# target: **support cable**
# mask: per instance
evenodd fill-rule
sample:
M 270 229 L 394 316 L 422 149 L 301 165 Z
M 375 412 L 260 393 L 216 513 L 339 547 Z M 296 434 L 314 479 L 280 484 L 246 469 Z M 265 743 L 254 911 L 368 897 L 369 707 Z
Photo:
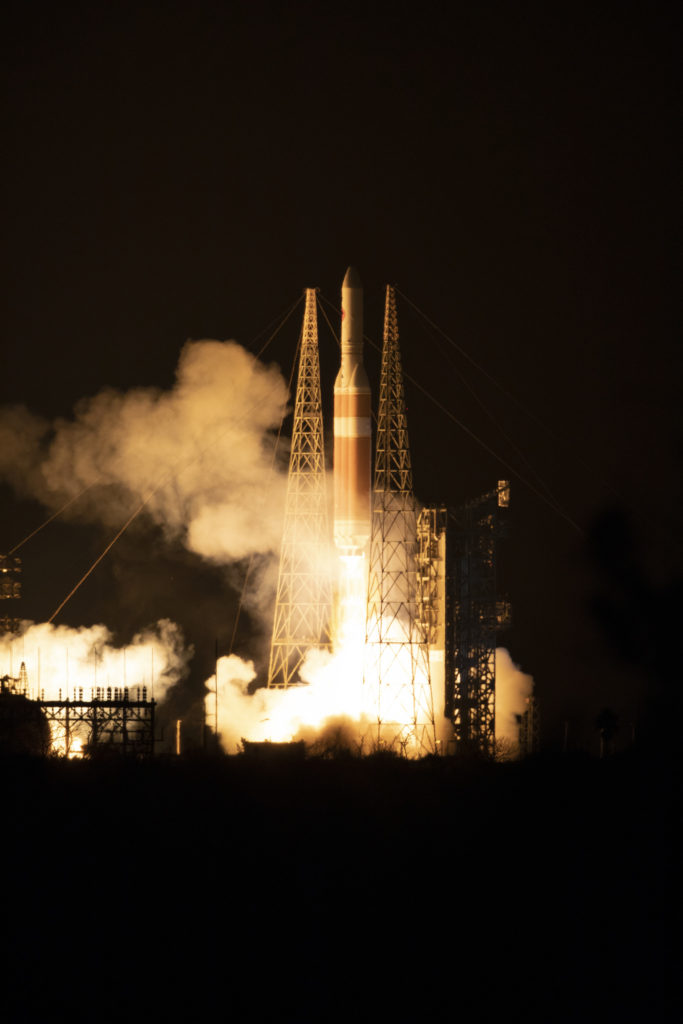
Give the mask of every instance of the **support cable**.
M 171 468 L 152 489 L 129 517 L 124 524 L 63 601 L 48 620 L 48 624 L 52 622 L 57 615 L 76 592 L 121 536 L 155 495 L 170 481 L 192 465 L 222 438 L 234 424 L 218 434 L 211 442 L 201 448 L 178 469 L 177 465 Z M 238 422 L 246 418 L 251 410 L 247 410 Z M 273 388 L 269 394 L 274 394 L 277 388 Z
M 585 531 L 573 520 L 549 494 L 549 490 L 546 486 L 547 493 L 541 490 L 526 476 L 513 466 L 502 456 L 492 448 L 459 419 L 413 377 L 404 370 L 404 377 L 415 387 L 445 415 L 464 431 L 476 443 L 508 470 L 546 505 L 569 524 L 582 537 Z M 368 336 L 364 334 L 364 340 L 376 350 L 381 352 L 380 347 Z M 330 301 L 325 299 L 332 308 L 337 309 Z
M 460 346 L 396 286 L 394 286 L 397 293 L 426 323 L 489 381 L 501 393 L 544 430 L 550 438 L 570 451 L 583 468 L 600 477 L 602 485 L 612 492 L 617 497 L 621 497 L 618 492 L 596 467 L 591 465 L 576 453 L 575 449 L 564 439 L 549 427 L 537 414 L 496 379 L 465 350 Z
M 229 649 L 229 656 L 233 653 L 234 645 L 237 633 L 238 626 L 248 583 L 253 566 L 255 555 L 253 551 L 250 556 L 243 584 L 238 603 Z M 286 412 L 281 421 L 278 431 L 272 457 L 269 475 L 270 480 L 272 480 L 272 474 L 274 470 L 278 446 L 280 442 L 283 425 L 288 413 Z M 298 344 L 297 344 L 292 365 L 288 387 L 290 394 L 292 387 L 294 374 L 301 345 L 302 337 L 300 333 Z
M 116 542 L 155 494 L 161 485 L 157 488 L 153 489 L 139 505 L 118 532 L 79 580 L 70 592 L 60 604 L 47 621 L 48 624 L 52 623 L 55 618 L 94 570 L 106 555 Z
M 281 320 L 276 328 L 258 352 L 255 358 L 260 358 L 268 346 L 274 339 L 303 300 L 303 296 L 300 296 L 285 312 Z M 254 340 L 255 341 L 271 326 L 274 321 L 271 321 L 270 324 L 259 333 Z
M 490 455 L 496 459 L 543 502 L 569 524 L 579 535 L 584 536 L 584 530 L 551 498 L 532 483 L 529 479 L 481 439 L 410 375 L 405 372 L 405 377 L 438 408 L 472 438 Z
M 602 468 L 590 463 L 578 454 L 574 446 L 551 428 L 529 407 L 519 399 L 495 378 L 402 292 L 398 287 L 394 286 L 397 293 L 425 322 L 506 397 L 540 427 L 548 437 L 570 454 L 579 465 L 597 479 L 607 492 L 619 500 L 624 505 L 628 505 L 624 496 L 607 477 Z M 683 544 L 678 536 L 672 533 L 664 523 L 657 522 L 641 512 L 632 509 L 633 516 L 648 528 L 658 532 L 681 551 Z M 498 424 L 498 428 L 504 434 L 536 478 L 555 502 L 555 496 L 511 440 Z M 473 396 L 486 411 L 484 406 L 467 383 L 461 374 L 460 378 Z M 492 414 L 487 413 L 495 421 Z
M 336 342 L 338 347 L 341 348 L 340 340 L 333 327 L 326 313 L 321 301 L 325 297 L 317 293 L 318 306 L 332 335 Z M 339 309 L 335 311 L 339 314 Z
M 485 414 L 491 421 L 501 436 L 505 439 L 521 462 L 525 466 L 540 488 L 544 490 L 551 500 L 560 506 L 560 502 L 558 498 L 531 463 L 527 456 L 510 435 L 494 413 L 477 393 L 466 377 L 454 362 L 449 353 L 441 351 L 442 357 L 448 361 L 449 365 L 467 391 Z
M 84 488 L 76 495 L 71 498 L 48 518 L 11 549 L 7 555 L 12 555 L 50 523 L 94 486 L 94 483 L 88 485 Z
M 7 554 L 12 555 L 16 552 L 80 498 L 100 482 L 96 481 L 82 489 L 79 493 L 72 497 L 30 533 L 15 545 Z M 302 295 L 286 309 L 284 313 L 275 318 L 253 339 L 252 343 L 257 340 L 278 320 L 278 325 L 256 355 L 255 358 L 259 359 L 280 331 L 303 300 Z M 278 434 L 278 444 L 282 426 L 282 422 Z M 201 454 L 208 449 L 203 448 Z
M 54 612 L 48 621 L 50 624 L 106 555 L 116 542 L 159 490 L 172 479 L 193 464 L 221 439 L 233 425 L 218 434 L 210 443 L 198 449 L 194 456 L 190 459 L 179 469 L 175 465 L 147 495 L 134 511 L 114 537 Z M 275 457 L 282 427 L 282 421 L 273 454 L 272 466 L 274 466 Z M 281 328 L 296 307 L 297 303 L 295 303 L 277 330 Z M 249 414 L 249 410 L 243 414 L 242 420 Z M 277 332 L 276 331 L 266 344 L 270 342 Z M 275 394 L 276 388 L 272 388 L 271 394 Z

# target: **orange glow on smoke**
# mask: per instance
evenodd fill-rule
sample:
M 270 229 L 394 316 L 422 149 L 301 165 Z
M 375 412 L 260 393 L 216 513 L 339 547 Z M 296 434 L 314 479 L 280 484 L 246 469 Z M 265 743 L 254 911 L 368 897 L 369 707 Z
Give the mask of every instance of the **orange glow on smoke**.
M 247 687 L 256 675 L 252 666 L 233 655 L 219 660 L 218 671 L 219 731 L 228 753 L 240 749 L 240 740 L 284 742 L 302 739 L 313 745 L 335 730 L 343 730 L 345 745 L 355 752 L 368 752 L 380 745 L 394 748 L 411 757 L 425 752 L 415 740 L 411 717 L 414 713 L 412 697 L 407 707 L 405 679 L 411 668 L 410 646 L 403 646 L 400 656 L 382 666 L 382 716 L 389 724 L 377 734 L 379 680 L 372 678 L 373 667 L 368 660 L 366 646 L 367 558 L 362 555 L 339 557 L 338 591 L 332 653 L 312 649 L 300 669 L 301 684 L 284 689 L 261 688 L 249 695 Z M 215 715 L 215 683 L 211 679 L 206 700 L 207 717 Z M 428 686 L 428 678 L 416 683 Z

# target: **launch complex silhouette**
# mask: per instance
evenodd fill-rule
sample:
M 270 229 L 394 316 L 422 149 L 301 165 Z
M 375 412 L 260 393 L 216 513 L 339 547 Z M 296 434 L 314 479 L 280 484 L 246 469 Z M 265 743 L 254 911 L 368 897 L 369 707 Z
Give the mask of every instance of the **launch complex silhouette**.
M 328 489 L 318 337 L 318 291 L 305 289 L 282 534 L 266 685 L 259 691 L 268 704 L 268 728 L 245 741 L 290 741 L 297 731 L 281 724 L 301 697 L 305 703 L 297 721 L 315 729 L 339 716 L 352 723 L 356 750 L 364 754 L 387 750 L 412 759 L 441 753 L 476 752 L 490 758 L 496 751 L 496 633 L 509 623 L 509 604 L 497 597 L 496 544 L 504 532 L 510 489 L 507 480 L 460 508 L 421 505 L 414 491 L 395 287 L 386 285 L 381 363 L 374 432 L 371 386 L 364 365 L 363 289 L 356 269 L 348 268 L 341 289 L 340 363 L 334 386 L 332 487 Z M 76 750 L 91 753 L 105 745 L 128 754 L 148 755 L 154 752 L 154 654 L 148 689 L 141 677 L 134 695 L 123 672 L 122 686 L 98 685 L 96 654 L 91 696 L 68 682 L 68 652 L 64 690 L 46 695 L 38 678 L 30 688 L 25 665 L 3 678 L 3 699 L 32 700 L 51 727 L 53 745 L 68 757 Z M 16 610 L 22 569 L 14 550 L 0 558 L 0 598 Z M 519 732 L 527 751 L 537 739 L 533 702 Z M 214 706 L 214 733 L 219 738 L 218 663 L 213 694 L 204 701 L 207 724 Z M 1 618 L 5 633 L 19 634 L 22 624 L 10 613 Z M 182 751 L 178 720 L 176 752 Z

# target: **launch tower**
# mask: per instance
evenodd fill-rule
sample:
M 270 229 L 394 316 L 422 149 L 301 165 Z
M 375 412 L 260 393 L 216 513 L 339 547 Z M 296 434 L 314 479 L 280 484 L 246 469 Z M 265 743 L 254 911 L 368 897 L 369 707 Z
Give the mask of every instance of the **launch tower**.
M 151 757 L 154 753 L 156 700 L 148 700 L 147 686 L 137 686 L 132 691 L 127 687 L 107 687 L 92 688 L 90 701 L 84 694 L 83 688 L 74 689 L 72 698 L 60 691 L 58 700 L 45 700 L 43 694 L 35 703 L 50 724 L 53 744 L 66 758 L 72 755 L 75 738 L 86 736 L 84 751 L 93 756 L 107 752 L 121 755 Z
M 21 559 L 8 555 L 0 554 L 0 613 L 0 633 L 18 633 L 20 625 L 18 614 L 18 605 L 21 594 L 21 582 L 19 578 L 22 570 Z
M 520 755 L 524 757 L 537 752 L 539 748 L 539 722 L 538 703 L 533 692 L 526 700 L 526 708 L 519 717 L 519 739 Z
M 394 289 L 387 285 L 375 461 L 366 636 L 365 705 L 372 724 L 371 744 L 376 747 L 396 747 L 417 756 L 437 750 L 427 640 L 418 611 L 417 592 L 417 508 L 414 496 Z
M 449 610 L 446 626 L 446 714 L 452 721 L 456 748 L 459 752 L 474 751 L 490 757 L 495 752 L 495 652 L 497 631 L 507 625 L 509 620 L 509 605 L 496 599 L 496 545 L 505 528 L 501 512 L 509 506 L 509 481 L 499 481 L 497 488 L 451 513 L 447 534 L 447 606 Z
M 330 624 L 332 600 L 329 566 L 329 540 L 325 480 L 324 444 L 318 344 L 316 289 L 306 289 L 306 301 L 300 346 L 299 364 L 285 509 L 285 513 L 267 686 L 285 688 L 293 683 L 306 654 L 312 648 L 331 650 Z

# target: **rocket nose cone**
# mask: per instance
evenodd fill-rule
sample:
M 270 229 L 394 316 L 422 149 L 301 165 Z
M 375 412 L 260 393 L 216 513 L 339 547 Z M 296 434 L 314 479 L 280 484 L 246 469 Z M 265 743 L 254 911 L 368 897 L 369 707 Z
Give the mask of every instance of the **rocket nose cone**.
M 343 281 L 342 288 L 362 289 L 361 281 L 358 272 L 355 267 L 349 266 Z

